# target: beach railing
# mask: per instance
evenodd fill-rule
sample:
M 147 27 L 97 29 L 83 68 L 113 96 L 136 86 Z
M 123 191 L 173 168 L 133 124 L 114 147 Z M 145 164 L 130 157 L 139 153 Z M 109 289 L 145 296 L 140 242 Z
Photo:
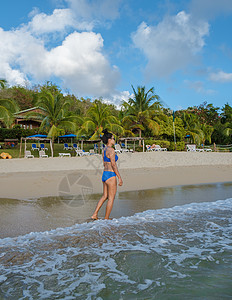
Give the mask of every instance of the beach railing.
M 216 150 L 214 151 L 221 152 L 232 152 L 232 144 L 228 145 L 214 145 L 216 146 Z
M 208 146 L 204 146 L 203 150 L 205 151 L 203 152 L 210 152 L 215 151 L 214 146 L 215 145 L 209 145 L 211 146 L 206 145 Z

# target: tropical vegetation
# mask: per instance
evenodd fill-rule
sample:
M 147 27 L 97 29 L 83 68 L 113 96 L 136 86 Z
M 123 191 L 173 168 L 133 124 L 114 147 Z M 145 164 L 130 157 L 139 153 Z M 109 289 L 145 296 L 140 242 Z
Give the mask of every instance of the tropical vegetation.
M 76 127 L 76 123 L 75 120 L 79 117 L 69 114 L 69 109 L 71 104 L 69 99 L 65 99 L 62 94 L 58 93 L 54 93 L 53 95 L 51 91 L 43 91 L 39 97 L 36 105 L 41 108 L 41 111 L 39 112 L 28 113 L 28 118 L 36 117 L 40 119 L 41 121 L 40 129 L 46 131 L 48 136 L 52 138 L 52 142 L 54 143 L 54 139 L 60 135 L 65 133 L 65 131 L 75 131 Z
M 170 108 L 165 107 L 153 87 L 148 89 L 144 86 L 132 87 L 132 95 L 118 107 L 101 99 L 77 98 L 75 95 L 67 93 L 64 95 L 61 89 L 56 85 L 48 81 L 43 85 L 38 85 L 31 88 L 19 86 L 13 86 L 9 87 L 7 83 L 4 79 L 0 79 L 0 141 L 4 141 L 4 136 L 12 136 L 10 132 L 15 127 L 15 113 L 36 107 L 40 107 L 40 111 L 34 112 L 28 111 L 27 118 L 35 118 L 41 121 L 40 128 L 35 129 L 34 132 L 47 134 L 54 142 L 59 135 L 73 133 L 79 138 L 84 136 L 88 139 L 95 140 L 99 139 L 105 127 L 114 134 L 116 138 L 128 136 L 139 137 L 145 138 L 145 142 L 157 142 L 167 146 L 169 150 L 183 150 L 186 142 L 199 145 L 222 144 L 232 144 L 232 107 L 228 102 L 222 108 L 213 106 L 213 104 L 204 102 L 200 105 L 191 107 L 173 112 Z M 12 132 L 17 132 L 17 138 L 27 132 L 18 129 Z M 174 146 L 174 132 L 176 144 Z
M 90 140 L 94 140 L 99 139 L 101 135 L 104 128 L 106 128 L 110 131 L 121 135 L 124 135 L 127 131 L 121 126 L 119 121 L 116 116 L 112 114 L 110 109 L 107 104 L 102 103 L 100 100 L 95 100 L 90 108 L 87 110 L 86 115 L 81 119 L 80 117 L 79 119 L 81 122 L 80 128 L 77 133 L 77 137 L 81 137 L 82 135 L 86 135 L 90 136 Z

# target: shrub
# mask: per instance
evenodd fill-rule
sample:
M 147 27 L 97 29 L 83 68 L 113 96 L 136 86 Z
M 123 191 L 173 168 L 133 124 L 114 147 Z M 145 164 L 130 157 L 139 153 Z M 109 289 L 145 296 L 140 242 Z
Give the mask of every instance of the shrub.
M 171 142 L 169 147 L 168 150 L 171 151 L 176 151 L 174 150 L 179 151 L 184 151 L 185 149 L 185 142 L 183 141 L 179 142 L 177 142 L 176 145 L 176 150 L 175 147 L 175 143 L 173 142 Z
M 135 151 L 138 152 L 142 152 L 143 151 L 143 147 L 141 146 L 135 146 Z M 145 149 L 144 149 L 145 151 L 147 150 Z
M 10 129 L 4 128 L 0 128 L 0 141 L 4 141 L 4 139 L 19 139 L 20 142 L 21 137 L 24 137 L 36 134 L 36 132 L 37 134 L 39 129 L 24 129 L 22 128 L 18 125 L 17 124 L 14 128 Z

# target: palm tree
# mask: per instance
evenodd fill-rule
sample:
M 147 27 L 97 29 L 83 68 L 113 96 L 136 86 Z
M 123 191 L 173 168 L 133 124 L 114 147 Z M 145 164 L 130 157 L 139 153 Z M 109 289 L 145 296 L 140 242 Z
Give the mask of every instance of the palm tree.
M 11 126 L 14 120 L 14 114 L 17 110 L 18 112 L 18 107 L 15 101 L 14 101 L 10 99 L 0 99 L 0 121 L 8 128 Z
M 141 138 L 142 132 L 145 128 L 145 126 L 149 128 L 154 135 L 157 135 L 159 131 L 159 124 L 154 120 L 154 116 L 161 112 L 161 104 L 159 100 L 159 96 L 154 93 L 154 89 L 153 87 L 146 92 L 145 86 L 142 87 L 138 86 L 136 91 L 132 85 L 132 87 L 134 94 L 134 98 L 129 98 L 128 102 L 124 101 L 122 104 L 123 109 L 125 113 L 122 119 L 122 123 L 129 127 L 131 130 L 136 129 L 139 131 L 139 137 Z M 141 147 L 141 141 L 140 139 L 139 144 Z
M 0 98 L 0 123 L 9 128 L 12 124 L 14 119 L 14 113 L 19 110 L 17 103 L 13 100 L 5 98 L 5 96 L 1 95 L 5 99 Z M 4 79 L 0 79 L 0 90 L 4 90 L 5 89 L 7 85 L 7 81 Z
M 91 135 L 90 140 L 94 140 L 99 138 L 102 133 L 102 129 L 106 128 L 110 131 L 116 133 L 124 134 L 125 132 L 124 128 L 120 125 L 118 119 L 114 116 L 112 114 L 109 106 L 108 105 L 103 103 L 99 100 L 95 100 L 92 106 L 87 110 L 86 117 L 82 118 L 83 122 L 80 129 L 77 133 L 77 136 L 80 136 L 84 134 Z
M 201 129 L 204 135 L 203 140 L 203 147 L 205 144 L 206 139 L 209 143 L 210 145 L 211 143 L 211 137 L 214 130 L 213 126 L 209 125 L 205 123 L 203 124 L 201 124 Z
M 4 79 L 0 79 L 0 85 L 1 89 L 5 89 L 7 85 L 7 81 Z
M 40 127 L 40 129 L 48 129 L 48 137 L 52 137 L 52 142 L 54 145 L 54 139 L 60 134 L 66 130 L 73 132 L 75 132 L 76 128 L 76 123 L 77 117 L 69 115 L 69 111 L 70 101 L 64 99 L 61 94 L 53 95 L 49 92 L 45 91 L 38 100 L 37 105 L 42 108 L 42 112 L 28 114 L 28 118 L 34 116 L 42 120 Z
M 218 144 L 226 144 L 231 143 L 231 141 L 232 129 L 230 128 L 231 124 L 232 123 L 226 122 L 227 123 L 222 123 L 221 120 L 217 122 L 214 124 L 214 128 L 213 137 L 214 142 Z
M 186 112 L 183 112 L 182 119 L 182 120 L 184 124 L 184 128 L 186 132 L 186 135 L 190 135 L 190 137 L 194 143 L 200 144 L 204 139 L 204 134 L 201 128 L 201 125 L 198 119 L 194 114 Z

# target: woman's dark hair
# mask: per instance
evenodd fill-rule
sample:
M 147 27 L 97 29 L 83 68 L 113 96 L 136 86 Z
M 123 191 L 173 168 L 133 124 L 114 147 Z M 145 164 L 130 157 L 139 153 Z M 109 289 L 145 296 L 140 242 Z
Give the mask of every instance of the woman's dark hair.
M 106 130 L 105 128 L 102 132 L 105 134 L 101 137 L 101 139 L 105 145 L 106 144 L 108 143 L 108 139 L 111 139 L 113 135 L 112 133 L 108 132 L 107 128 Z

